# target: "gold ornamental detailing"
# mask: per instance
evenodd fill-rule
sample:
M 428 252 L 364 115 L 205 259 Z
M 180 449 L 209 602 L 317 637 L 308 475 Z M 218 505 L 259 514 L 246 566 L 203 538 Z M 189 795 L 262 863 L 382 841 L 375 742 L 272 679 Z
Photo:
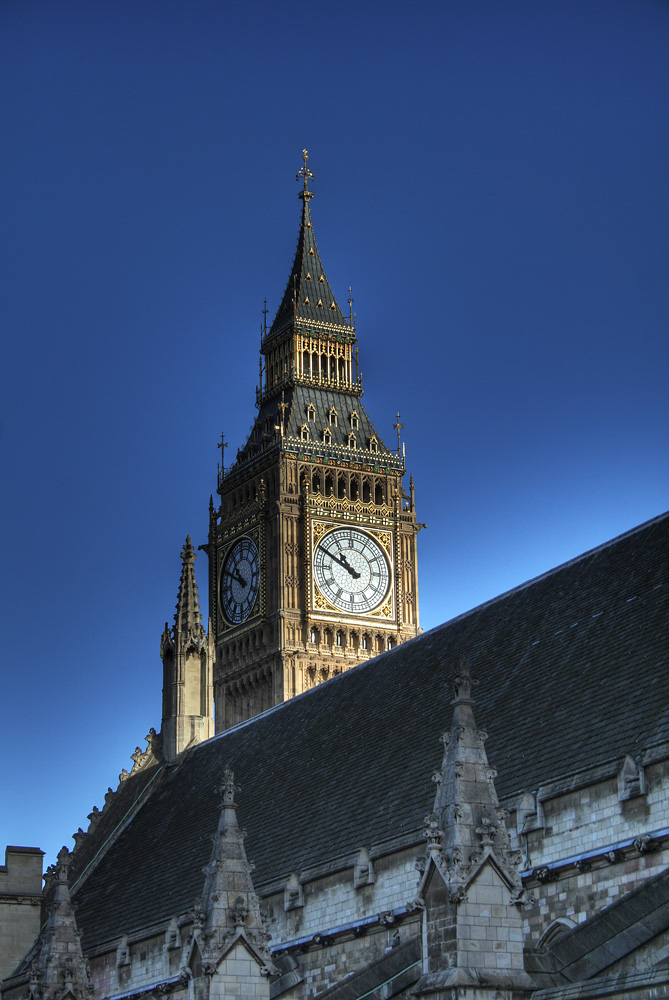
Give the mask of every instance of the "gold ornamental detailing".
M 313 535 L 314 543 L 317 543 L 325 532 L 326 530 L 326 525 L 322 523 L 318 522 L 313 524 Z
M 315 180 L 314 174 L 307 165 L 308 158 L 308 151 L 304 148 L 302 152 L 303 165 L 298 171 L 296 175 L 296 181 L 303 177 L 303 190 L 300 194 L 300 196 L 308 200 L 313 196 L 313 192 L 309 191 L 308 186 L 308 179 Z
M 391 553 L 392 539 L 391 534 L 383 532 L 385 533 L 380 533 L 376 536 L 381 544 L 386 548 L 387 552 Z
M 315 601 L 316 606 L 320 608 L 326 608 L 326 602 L 322 595 L 318 591 Z

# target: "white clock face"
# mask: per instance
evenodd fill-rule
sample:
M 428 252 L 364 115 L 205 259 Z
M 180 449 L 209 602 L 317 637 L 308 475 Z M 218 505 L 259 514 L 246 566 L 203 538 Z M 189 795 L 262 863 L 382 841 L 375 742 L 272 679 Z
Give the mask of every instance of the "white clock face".
M 389 589 L 390 577 L 389 563 L 379 544 L 370 536 L 358 530 L 350 528 L 337 528 L 325 534 L 316 547 L 314 558 L 314 575 L 316 583 L 323 594 L 336 608 L 347 613 L 362 614 L 372 611 L 382 603 Z
M 259 588 L 259 559 L 257 547 L 251 538 L 244 537 L 235 542 L 226 557 L 221 570 L 220 587 L 221 607 L 228 622 L 233 625 L 240 624 L 248 618 L 254 606 Z

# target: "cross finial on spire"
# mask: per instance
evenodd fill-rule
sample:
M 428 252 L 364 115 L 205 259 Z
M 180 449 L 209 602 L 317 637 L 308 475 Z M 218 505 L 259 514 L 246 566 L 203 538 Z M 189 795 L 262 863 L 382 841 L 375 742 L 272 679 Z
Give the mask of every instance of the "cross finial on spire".
M 303 163 L 303 167 L 297 172 L 296 181 L 303 177 L 303 190 L 299 193 L 299 197 L 308 201 L 313 196 L 313 192 L 308 189 L 308 179 L 315 180 L 314 173 L 307 167 L 308 154 L 307 150 L 303 149 L 302 153 Z
M 225 473 L 224 457 L 225 449 L 229 446 L 225 440 L 224 434 L 222 431 L 221 435 L 221 439 L 217 446 L 217 447 L 221 449 L 221 479 Z

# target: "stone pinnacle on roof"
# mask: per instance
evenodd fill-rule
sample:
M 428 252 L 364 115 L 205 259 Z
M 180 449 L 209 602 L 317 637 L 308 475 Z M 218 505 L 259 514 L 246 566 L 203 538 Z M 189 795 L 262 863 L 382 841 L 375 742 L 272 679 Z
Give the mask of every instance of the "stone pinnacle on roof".
M 205 968 L 212 972 L 235 942 L 241 938 L 267 971 L 274 971 L 267 945 L 269 938 L 264 929 L 259 901 L 255 893 L 251 876 L 253 865 L 247 860 L 244 844 L 245 831 L 240 830 L 237 819 L 235 795 L 240 789 L 235 783 L 233 771 L 226 767 L 217 791 L 220 796 L 221 808 L 217 832 L 214 836 L 211 858 L 203 870 L 205 877 L 201 908 L 203 923 L 199 943 Z
M 59 1000 L 69 994 L 77 1000 L 87 1000 L 93 992 L 88 965 L 81 948 L 80 937 L 69 892 L 68 875 L 71 858 L 67 848 L 63 847 L 59 853 L 56 868 L 56 884 L 54 897 L 41 938 L 40 949 L 31 969 L 31 995 L 38 1000 Z
M 303 150 L 304 166 L 297 172 L 297 179 L 303 178 L 303 186 L 298 195 L 302 202 L 302 214 L 297 248 L 288 283 L 274 321 L 266 339 L 270 339 L 292 322 L 301 320 L 321 325 L 345 328 L 349 336 L 352 331 L 336 301 L 326 276 L 315 241 L 310 212 L 310 201 L 315 193 L 308 188 L 308 181 L 315 177 L 307 166 L 308 154 Z
M 462 657 L 453 682 L 455 692 L 451 729 L 443 734 L 444 753 L 441 769 L 435 776 L 437 787 L 433 814 L 428 818 L 427 827 L 440 833 L 438 848 L 442 863 L 448 872 L 448 881 L 454 893 L 464 889 L 488 857 L 492 856 L 508 882 L 519 893 L 523 890 L 518 871 L 519 854 L 512 852 L 504 819 L 505 813 L 500 807 L 494 784 L 495 771 L 489 766 L 484 746 L 488 734 L 482 729 L 477 728 L 473 712 L 472 681 L 467 661 Z M 433 835 L 431 839 L 434 852 L 437 838 Z
M 175 638 L 178 642 L 180 633 L 182 643 L 189 635 L 199 639 L 202 628 L 202 620 L 199 603 L 198 589 L 195 577 L 194 566 L 196 555 L 190 535 L 188 535 L 181 554 L 182 560 L 182 568 L 175 617 Z
M 479 1000 L 495 1000 L 501 992 L 529 991 L 535 986 L 523 967 L 523 924 L 519 906 L 524 894 L 518 870 L 519 853 L 511 851 L 504 811 L 500 808 L 493 780 L 496 772 L 488 765 L 484 744 L 488 734 L 476 727 L 473 711 L 472 683 L 467 662 L 461 658 L 454 681 L 455 695 L 451 728 L 441 737 L 445 747 L 441 769 L 433 776 L 438 785 L 433 812 L 426 817 L 427 858 L 417 900 L 424 910 L 427 966 L 412 995 L 442 1000 L 455 994 L 476 996 Z

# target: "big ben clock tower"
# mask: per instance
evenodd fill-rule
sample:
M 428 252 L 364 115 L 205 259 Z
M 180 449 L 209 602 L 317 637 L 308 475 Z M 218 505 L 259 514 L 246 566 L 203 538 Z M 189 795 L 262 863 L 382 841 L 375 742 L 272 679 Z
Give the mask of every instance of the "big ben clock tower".
M 220 470 L 218 483 L 219 509 L 210 503 L 210 605 L 216 652 L 214 672 L 215 728 L 218 733 L 418 633 L 416 535 L 413 478 L 408 496 L 401 487 L 405 469 L 398 428 L 398 449 L 393 452 L 380 438 L 362 404 L 355 323 L 351 313 L 346 320 L 330 288 L 315 241 L 310 210 L 312 176 L 305 149 L 299 177 L 302 208 L 298 246 L 286 290 L 271 328 L 263 332 L 256 418 L 250 436 L 231 467 Z

